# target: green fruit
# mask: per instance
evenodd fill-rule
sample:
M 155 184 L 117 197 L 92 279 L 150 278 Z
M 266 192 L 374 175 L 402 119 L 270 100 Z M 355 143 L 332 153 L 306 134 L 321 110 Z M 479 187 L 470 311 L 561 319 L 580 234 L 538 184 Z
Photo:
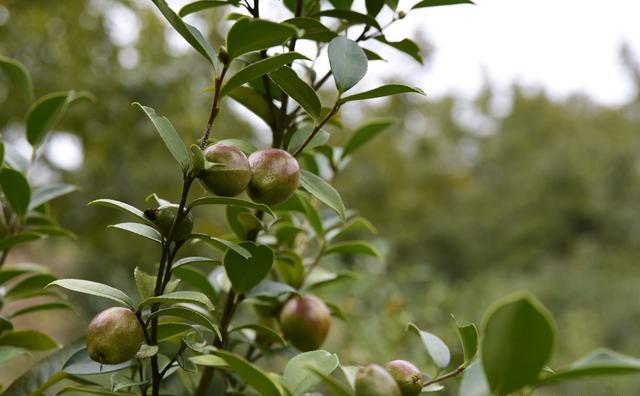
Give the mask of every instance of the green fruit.
M 206 148 L 204 152 L 204 156 L 207 161 L 216 164 L 205 169 L 199 172 L 198 176 L 204 187 L 214 194 L 221 196 L 226 196 L 231 197 L 239 194 L 246 189 L 251 179 L 251 171 L 248 160 L 244 153 L 234 146 L 223 143 L 218 143 Z
M 371 364 L 360 368 L 356 375 L 355 390 L 357 396 L 401 396 L 401 392 L 393 377 L 381 366 L 375 364 Z
M 325 341 L 331 325 L 331 318 L 329 310 L 322 300 L 312 295 L 308 295 L 303 297 L 298 296 L 291 299 L 285 304 L 280 314 L 280 326 L 285 338 L 289 340 L 293 346 L 304 352 L 318 349 Z
M 164 205 L 156 209 L 149 209 L 144 212 L 145 216 L 152 221 L 159 229 L 163 236 L 168 237 L 173 223 L 178 212 L 179 206 L 177 205 L 172 204 L 168 205 Z M 193 218 L 191 213 L 187 211 L 187 213 L 176 226 L 173 235 L 173 240 L 178 241 L 182 241 L 187 240 L 193 229 Z
M 251 180 L 247 192 L 253 201 L 270 205 L 275 205 L 283 202 L 290 198 L 296 190 L 298 186 L 300 174 L 300 168 L 296 159 L 286 151 L 278 149 L 267 149 L 258 151 L 250 155 L 248 159 L 252 173 Z
M 421 393 L 424 383 L 421 371 L 414 365 L 412 363 L 405 360 L 396 360 L 386 363 L 384 367 L 392 376 L 398 385 L 403 396 L 416 396 Z
M 132 359 L 141 347 L 143 340 L 143 331 L 134 312 L 129 309 L 120 307 L 114 307 L 105 310 L 96 315 L 89 324 L 86 336 L 88 353 L 91 359 L 102 364 L 118 364 Z

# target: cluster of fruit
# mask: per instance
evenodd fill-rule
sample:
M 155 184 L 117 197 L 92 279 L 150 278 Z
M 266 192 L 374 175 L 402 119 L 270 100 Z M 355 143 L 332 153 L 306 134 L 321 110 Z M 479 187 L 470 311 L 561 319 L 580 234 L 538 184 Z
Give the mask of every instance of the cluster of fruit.
M 359 369 L 356 378 L 355 389 L 357 396 L 418 396 L 422 391 L 424 385 L 423 376 L 420 370 L 413 364 L 405 360 L 395 360 L 387 363 L 383 367 L 376 364 L 371 364 Z

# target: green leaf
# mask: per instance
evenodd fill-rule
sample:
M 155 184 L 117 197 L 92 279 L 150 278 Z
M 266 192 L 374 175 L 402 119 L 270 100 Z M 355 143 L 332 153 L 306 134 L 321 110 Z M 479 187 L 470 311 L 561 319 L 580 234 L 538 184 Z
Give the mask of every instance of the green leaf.
M 208 235 L 204 234 L 192 234 L 191 237 L 195 239 L 199 239 L 219 250 L 225 252 L 229 250 L 233 251 L 239 255 L 247 259 L 251 257 L 251 252 L 246 249 L 242 246 L 233 242 L 220 238 L 212 237 Z
M 23 274 L 41 272 L 39 273 L 48 273 L 48 268 L 44 266 L 36 264 L 29 263 L 25 264 L 19 264 L 7 266 L 0 270 L 0 285 Z
M 301 173 L 300 183 L 304 189 L 324 203 L 336 212 L 340 218 L 344 221 L 345 217 L 345 207 L 339 194 L 333 187 L 320 177 L 308 171 L 303 169 Z
M 248 324 L 235 327 L 228 332 L 230 333 L 247 329 L 255 331 L 257 333 L 261 334 L 270 340 L 274 342 L 278 342 L 282 345 L 287 345 L 286 340 L 276 331 L 270 328 L 256 323 L 251 323 L 253 324 Z
M 79 279 L 62 279 L 50 283 L 46 288 L 54 285 L 62 287 L 69 290 L 105 298 L 115 301 L 132 309 L 134 306 L 133 301 L 123 292 L 117 289 L 107 285 L 91 281 Z
M 310 371 L 312 368 L 321 373 L 327 375 L 331 374 L 339 365 L 338 357 L 334 354 L 322 350 L 318 350 L 300 354 L 292 358 L 287 364 L 284 370 L 283 377 L 284 384 L 293 396 L 302 396 L 322 381 L 317 375 Z
M 45 238 L 46 236 L 41 233 L 36 232 L 26 231 L 27 232 L 22 232 L 8 236 L 1 240 L 0 241 L 0 251 L 3 251 L 14 246 L 24 243 L 36 240 Z
M 252 209 L 256 209 L 264 212 L 270 215 L 275 218 L 276 216 L 269 207 L 263 204 L 255 203 L 251 201 L 236 198 L 213 196 L 196 199 L 189 204 L 189 210 L 195 207 L 205 205 L 228 205 L 247 208 Z
M 374 246 L 364 241 L 343 241 L 330 245 L 325 252 L 325 255 L 336 254 L 358 254 L 371 256 L 381 258 L 381 255 Z
M 460 4 L 476 4 L 469 0 L 423 0 L 418 3 L 411 8 L 413 9 L 430 7 L 441 6 L 453 5 Z
M 159 310 L 149 315 L 149 318 L 158 317 L 172 317 L 181 318 L 202 326 L 210 330 L 221 338 L 218 327 L 214 324 L 210 318 L 203 314 L 193 309 L 182 306 L 175 306 L 173 307 Z
M 195 289 L 206 295 L 212 303 L 217 303 L 219 299 L 218 294 L 205 275 L 198 271 L 186 267 L 178 268 L 173 267 L 173 275 Z
M 365 76 L 368 66 L 368 60 L 363 50 L 359 47 L 357 43 L 342 36 L 338 36 L 331 41 L 328 47 L 328 54 L 331 68 L 337 88 L 340 94 L 348 90 L 354 86 Z
M 181 17 L 204 10 L 218 7 L 223 6 L 233 5 L 237 5 L 239 3 L 236 1 L 228 1 L 206 0 L 200 0 L 186 5 L 181 8 L 178 14 Z
M 325 232 L 321 217 L 319 212 L 315 205 L 304 195 L 300 193 L 296 192 L 297 195 L 299 195 L 299 201 L 304 211 L 305 216 L 311 226 L 315 232 L 317 237 L 322 238 L 324 237 Z
M 149 107 L 144 106 L 136 102 L 132 105 L 140 107 L 150 119 L 170 152 L 178 162 L 184 172 L 186 172 L 189 168 L 191 163 L 189 153 L 184 143 L 175 129 L 167 118 L 162 116 L 157 115 L 155 110 Z M 154 0 L 154 2 L 161 1 L 163 0 Z
M 379 36 L 374 39 L 389 46 L 395 49 L 408 55 L 417 61 L 418 63 L 423 64 L 424 61 L 421 52 L 420 47 L 413 41 L 409 39 L 404 39 L 400 41 L 389 41 L 383 36 Z
M 395 123 L 395 120 L 380 120 L 371 122 L 360 127 L 349 139 L 345 145 L 342 155 L 343 158 L 351 154 L 370 140 Z
M 491 395 L 487 381 L 480 360 L 476 360 L 466 368 L 463 375 L 460 386 L 458 396 L 489 396 Z
M 482 343 L 482 364 L 492 393 L 502 395 L 508 394 L 533 383 L 538 379 L 541 371 L 551 358 L 555 342 L 555 327 L 550 313 L 536 300 L 528 294 L 517 294 L 499 301 L 486 314 L 484 322 L 484 337 Z
M 407 327 L 407 331 L 410 331 L 419 336 L 429 355 L 432 359 L 434 363 L 438 368 L 443 369 L 449 365 L 450 359 L 450 353 L 448 348 L 444 342 L 438 337 L 426 331 L 420 330 L 414 323 L 409 323 Z
M 382 9 L 385 3 L 384 0 L 366 0 L 366 2 L 365 2 L 368 15 L 372 16 L 373 17 L 377 16 Z
M 49 274 L 35 274 L 35 275 L 22 279 L 13 286 L 5 295 L 7 301 L 15 301 L 15 300 L 40 294 L 50 294 L 52 293 L 43 291 L 43 288 L 56 279 L 56 277 Z
M 143 211 L 136 208 L 126 203 L 115 200 L 109 199 L 99 199 L 92 201 L 87 205 L 95 205 L 108 207 L 116 209 L 128 214 L 132 215 L 136 218 L 148 224 L 153 226 L 155 224 L 145 216 Z
M 351 280 L 356 279 L 356 274 L 350 272 L 346 272 L 336 273 L 326 270 L 322 268 L 316 268 L 307 278 L 305 284 L 305 288 L 308 290 L 314 290 L 340 282 L 347 280 Z
M 158 343 L 165 340 L 174 339 L 180 336 L 182 336 L 187 332 L 195 328 L 190 324 L 182 322 L 163 322 L 158 325 Z
M 41 143 L 45 136 L 60 120 L 71 103 L 79 99 L 87 99 L 94 100 L 94 97 L 88 92 L 65 91 L 48 94 L 40 98 L 33 103 L 28 112 L 26 122 L 26 133 L 28 142 L 35 148 Z
M 303 59 L 307 60 L 309 59 L 305 56 L 296 52 L 290 52 L 281 54 L 266 58 L 250 64 L 239 71 L 228 80 L 221 90 L 220 95 L 223 96 L 238 87 L 246 83 L 273 71 L 298 59 Z
M 136 288 L 141 299 L 145 299 L 154 296 L 155 288 L 157 277 L 149 274 L 143 271 L 137 266 L 134 270 L 134 277 L 136 285 Z
M 143 237 L 162 244 L 162 237 L 159 231 L 145 224 L 128 222 L 126 223 L 121 223 L 113 225 L 107 226 L 110 228 L 114 228 L 123 230 L 139 235 Z
M 293 294 L 298 293 L 296 289 L 285 283 L 272 281 L 268 280 L 264 280 L 246 293 L 246 297 L 254 297 L 258 298 L 262 297 L 271 298 L 277 298 L 285 294 Z
M 424 96 L 424 92 L 418 88 L 410 87 L 405 85 L 397 84 L 389 84 L 370 90 L 360 93 L 352 95 L 342 98 L 342 103 L 347 103 L 345 102 L 364 100 L 378 98 L 394 95 L 406 93 L 418 93 Z
M 319 20 L 306 17 L 300 17 L 287 20 L 284 22 L 293 25 L 304 32 L 300 39 L 306 39 L 319 42 L 330 42 L 336 35 L 336 33 L 332 31 L 322 24 Z
M 251 289 L 260 283 L 269 273 L 273 264 L 274 257 L 273 252 L 269 247 L 251 242 L 243 242 L 240 245 L 251 253 L 251 258 L 246 258 L 234 251 L 228 250 L 224 257 L 224 265 L 230 281 L 235 292 L 239 294 L 243 293 Z
M 16 357 L 24 355 L 30 355 L 29 351 L 23 348 L 16 347 L 12 346 L 0 346 L 0 365 Z
M 229 366 L 226 361 L 222 358 L 215 355 L 200 355 L 198 356 L 194 356 L 189 359 L 197 365 L 220 368 L 228 368 Z
M 61 196 L 68 194 L 77 190 L 77 187 L 72 185 L 66 184 L 48 184 L 34 190 L 29 204 L 29 210 L 34 209 L 41 205 Z
M 179 268 L 183 266 L 195 264 L 204 264 L 212 266 L 216 266 L 221 264 L 221 262 L 207 257 L 194 256 L 182 258 L 178 260 L 174 263 L 172 267 L 174 271 Z
M 318 376 L 333 392 L 334 396 L 354 396 L 354 392 L 346 385 L 341 382 L 337 379 L 318 370 L 312 367 L 311 366 L 308 370 Z
M 262 119 L 269 126 L 274 125 L 275 120 L 274 117 L 274 111 L 271 103 L 269 103 L 267 99 L 252 88 L 240 86 L 227 95 L 232 98 Z
M 293 135 L 290 140 L 288 145 L 287 150 L 292 153 L 296 151 L 306 140 L 313 130 L 310 126 L 305 126 L 298 129 Z M 304 149 L 304 151 L 308 151 L 320 146 L 324 145 L 330 138 L 330 134 L 324 130 L 320 130 L 311 140 Z
M 4 331 L 0 337 L 0 346 L 11 346 L 25 349 L 31 351 L 44 351 L 59 348 L 59 345 L 49 336 L 37 330 L 24 330 L 20 331 Z
M 152 0 L 166 19 L 179 34 L 197 51 L 210 62 L 213 67 L 214 71 L 220 70 L 219 61 L 217 54 L 211 45 L 204 37 L 201 32 L 193 26 L 183 21 L 167 4 L 165 0 Z
M 23 64 L 14 59 L 0 55 L 0 69 L 6 74 L 9 79 L 21 92 L 29 105 L 34 100 L 33 86 L 30 74 Z
M 327 10 L 319 12 L 314 15 L 316 17 L 330 17 L 340 19 L 346 21 L 351 24 L 364 24 L 375 28 L 380 31 L 383 31 L 376 19 L 368 15 L 349 10 L 342 10 L 334 9 L 332 10 Z
M 239 356 L 229 352 L 220 350 L 216 350 L 211 352 L 224 360 L 232 370 L 236 372 L 246 383 L 254 389 L 262 396 L 282 396 L 278 387 L 272 379 L 260 369 Z
M 79 375 L 104 374 L 121 370 L 132 366 L 134 361 L 130 360 L 123 363 L 112 365 L 101 364 L 90 359 L 88 355 L 87 348 L 83 347 L 71 355 L 62 368 L 63 371 L 70 374 Z
M 63 309 L 67 310 L 74 310 L 73 306 L 65 302 L 59 301 L 57 302 L 45 303 L 27 306 L 23 308 L 17 310 L 10 314 L 10 317 L 14 318 L 20 316 L 37 312 L 55 310 Z
M 284 66 L 275 71 L 269 73 L 270 79 L 294 100 L 314 119 L 318 120 L 322 110 L 322 106 L 319 98 L 316 92 L 312 87 L 299 77 L 295 71 L 288 66 Z
M 588 354 L 588 355 L 565 368 L 558 370 L 554 373 L 543 378 L 537 385 L 544 385 L 561 381 L 566 381 L 588 377 L 609 376 L 629 374 L 636 374 L 640 372 L 640 359 L 628 356 L 606 349 L 598 349 Z
M 154 304 L 164 304 L 187 303 L 192 303 L 204 306 L 210 310 L 214 310 L 214 307 L 207 297 L 203 293 L 191 291 L 178 291 L 176 292 L 169 293 L 158 296 L 148 298 L 139 304 L 137 310 L 140 310 L 146 306 Z
M 31 196 L 31 190 L 27 180 L 23 174 L 13 169 L 7 168 L 3 168 L 0 172 L 0 185 L 4 192 L 5 196 L 11 207 L 16 213 L 21 216 L 25 215 L 28 209 Z
M 476 355 L 478 350 L 478 331 L 474 323 L 464 325 L 460 325 L 456 323 L 458 333 L 463 349 L 464 357 L 464 361 L 463 365 L 466 367 L 472 362 Z
M 278 23 L 261 19 L 243 18 L 235 23 L 230 29 L 227 36 L 227 48 L 230 59 L 234 59 L 241 55 L 251 52 L 265 49 L 283 44 L 291 38 L 296 37 L 299 33 L 295 26 L 284 23 Z

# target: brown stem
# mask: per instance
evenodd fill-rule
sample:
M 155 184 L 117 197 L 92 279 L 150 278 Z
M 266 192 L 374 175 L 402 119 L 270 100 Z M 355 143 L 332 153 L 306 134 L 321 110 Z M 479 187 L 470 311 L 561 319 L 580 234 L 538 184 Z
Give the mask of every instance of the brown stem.
M 10 248 L 6 248 L 2 253 L 0 257 L 0 268 L 3 266 L 8 256 L 8 255 Z
M 424 383 L 423 387 L 424 387 L 443 381 L 454 377 L 460 374 L 464 371 L 466 367 L 464 366 L 460 366 L 455 370 L 447 374 L 433 378 L 430 380 Z
M 341 103 L 339 97 L 338 99 L 332 108 L 322 120 L 317 124 L 315 126 L 309 136 L 305 140 L 302 144 L 292 155 L 295 157 L 299 155 L 320 130 L 339 109 Z
M 203 134 L 200 144 L 200 148 L 204 150 L 206 148 L 213 124 L 219 112 L 220 92 L 223 80 L 228 70 L 228 65 L 224 65 L 221 71 L 220 76 L 216 76 L 214 87 L 214 96 L 211 110 L 207 125 Z

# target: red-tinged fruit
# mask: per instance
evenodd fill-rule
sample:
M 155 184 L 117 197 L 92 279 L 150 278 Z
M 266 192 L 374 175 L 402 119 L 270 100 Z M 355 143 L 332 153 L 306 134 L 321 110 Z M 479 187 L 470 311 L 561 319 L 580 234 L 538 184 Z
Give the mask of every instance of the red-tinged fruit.
M 399 386 L 389 372 L 388 372 L 382 367 L 376 364 L 372 364 L 360 368 L 356 375 L 355 390 L 357 396 L 402 396 Z
M 389 372 L 396 382 L 401 390 L 402 396 L 417 396 L 421 393 L 424 383 L 422 373 L 415 365 L 408 361 L 404 360 L 396 360 L 388 362 L 383 367 Z
M 105 310 L 96 315 L 90 323 L 86 334 L 87 342 L 87 350 L 91 359 L 102 364 L 117 364 L 125 362 L 133 358 L 140 348 L 144 337 L 142 328 L 134 312 L 129 309 L 121 307 L 114 307 Z
M 290 299 L 284 306 L 280 314 L 280 326 L 284 336 L 292 345 L 303 352 L 315 350 L 321 347 L 327 337 L 331 324 L 331 318 L 329 310 L 322 300 L 312 295 L 307 295 L 303 297 L 297 296 Z
M 256 202 L 271 205 L 275 205 L 283 202 L 290 198 L 298 187 L 300 175 L 300 168 L 298 162 L 292 155 L 285 151 L 280 149 L 266 149 L 257 151 L 250 155 L 248 160 L 251 169 L 252 175 L 247 191 L 252 200 Z
M 246 189 L 252 177 L 251 171 L 247 157 L 241 150 L 234 146 L 226 143 L 219 142 L 206 148 L 203 153 L 206 161 L 214 164 L 199 172 L 198 176 L 201 183 L 204 187 L 212 193 L 221 196 L 232 197 L 238 195 Z

